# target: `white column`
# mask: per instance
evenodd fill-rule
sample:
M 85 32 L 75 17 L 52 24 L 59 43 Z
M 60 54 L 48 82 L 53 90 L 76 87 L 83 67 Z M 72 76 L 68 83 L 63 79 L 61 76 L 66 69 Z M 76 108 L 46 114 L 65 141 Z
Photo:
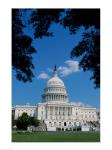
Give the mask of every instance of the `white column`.
M 69 110 L 67 106 L 67 114 L 69 114 Z
M 55 118 L 55 106 L 53 106 L 53 115 Z
M 71 108 L 71 116 L 72 114 L 72 106 Z

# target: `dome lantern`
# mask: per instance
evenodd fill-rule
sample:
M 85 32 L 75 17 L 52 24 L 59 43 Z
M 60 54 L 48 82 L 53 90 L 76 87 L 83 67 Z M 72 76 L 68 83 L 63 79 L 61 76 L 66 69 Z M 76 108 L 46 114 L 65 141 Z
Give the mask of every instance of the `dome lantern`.
M 53 77 L 58 76 L 57 72 L 57 68 L 56 65 L 54 66 Z

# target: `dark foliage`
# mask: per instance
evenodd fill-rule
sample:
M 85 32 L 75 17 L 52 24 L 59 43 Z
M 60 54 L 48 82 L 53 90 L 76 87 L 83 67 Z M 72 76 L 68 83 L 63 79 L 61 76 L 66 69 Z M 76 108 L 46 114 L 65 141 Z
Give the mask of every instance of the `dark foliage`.
M 75 56 L 77 57 L 82 56 L 80 60 L 80 67 L 83 68 L 84 71 L 86 71 L 90 70 L 92 73 L 92 75 L 90 79 L 93 79 L 94 81 L 95 86 L 96 88 L 100 87 L 100 36 L 99 31 L 95 31 L 97 30 L 93 31 L 87 32 L 84 33 L 82 41 L 80 42 L 79 43 L 76 47 L 74 47 L 71 53 L 72 58 L 73 57 Z
M 50 27 L 51 24 L 54 23 L 59 23 L 61 16 L 61 12 L 65 11 L 62 9 L 37 9 L 39 10 L 35 10 L 32 14 L 30 21 L 30 22 L 33 26 L 34 30 L 34 37 L 37 38 L 42 38 L 44 36 L 53 36 L 53 33 L 48 31 Z
M 78 29 L 82 26 L 86 27 L 84 28 L 86 29 L 92 26 L 93 26 L 97 29 L 101 28 L 100 27 L 100 9 L 68 9 L 66 12 L 66 14 L 64 18 L 62 24 L 65 26 L 63 27 L 68 27 L 70 31 L 71 35 L 72 34 L 76 33 L 77 29 Z
M 83 26 L 85 29 L 85 33 L 83 34 L 83 38 L 77 46 L 73 48 L 72 52 L 71 53 L 71 57 L 78 57 L 82 56 L 82 58 L 80 61 L 80 67 L 82 67 L 84 71 L 90 70 L 91 72 L 92 70 L 92 75 L 90 79 L 93 79 L 96 88 L 100 87 L 100 9 L 38 9 L 33 12 L 32 15 L 30 22 L 33 26 L 34 30 L 34 37 L 37 38 L 41 38 L 44 36 L 51 36 L 54 34 L 51 32 L 49 32 L 49 29 L 52 23 L 58 23 L 69 29 L 70 33 L 71 34 L 75 34 L 79 28 Z M 93 26 L 94 30 L 90 30 Z
M 30 117 L 30 125 L 35 126 L 35 127 L 39 126 L 39 120 L 38 120 L 34 117 Z
M 72 52 L 71 53 L 71 57 L 80 57 L 81 55 L 82 59 L 80 61 L 80 67 L 83 68 L 84 71 L 90 70 L 92 73 L 92 75 L 90 79 L 93 79 L 94 81 L 95 87 L 98 88 L 100 87 L 100 9 L 71 9 L 66 11 L 66 15 L 63 21 L 63 25 L 68 28 L 71 34 L 75 34 L 78 29 L 82 26 L 85 27 L 85 33 L 83 34 L 83 38 L 77 46 L 73 48 Z M 94 30 L 90 30 L 93 26 Z
M 19 130 L 27 130 L 27 127 L 31 125 L 36 127 L 39 126 L 39 122 L 40 124 L 39 120 L 38 120 L 34 117 L 28 116 L 28 114 L 27 113 L 23 113 L 22 116 L 20 116 L 17 120 L 13 120 L 12 119 L 13 123 L 17 123 L 13 125 L 16 125 Z
M 13 68 L 16 72 L 16 76 L 18 80 L 21 80 L 25 82 L 28 81 L 32 81 L 32 77 L 34 77 L 32 70 L 34 67 L 33 63 L 32 62 L 32 54 L 36 52 L 36 51 L 32 45 L 31 46 L 32 42 L 32 41 L 31 37 L 28 36 L 24 34 L 23 29 L 25 26 L 24 24 L 23 26 L 22 19 L 22 13 L 23 9 L 22 11 L 19 9 L 13 9 L 12 12 L 12 64 Z
M 16 125 L 19 130 L 27 130 L 27 128 L 30 124 L 30 117 L 26 114 L 28 113 L 23 113 L 22 116 L 19 117 L 17 121 Z
M 85 33 L 83 34 L 83 38 L 77 46 L 72 49 L 71 56 L 72 58 L 77 57 L 83 57 L 80 61 L 80 67 L 82 67 L 84 71 L 90 70 L 92 73 L 91 79 L 93 79 L 96 87 L 100 87 L 100 9 L 34 9 L 32 12 L 31 17 L 29 22 L 32 26 L 34 30 L 34 38 L 41 38 L 44 36 L 53 36 L 53 32 L 49 32 L 50 26 L 54 23 L 58 23 L 69 29 L 70 33 L 71 34 L 75 34 L 79 28 L 83 26 L 85 29 Z M 22 30 L 24 27 L 20 19 L 20 14 L 18 10 L 13 10 L 12 27 L 12 43 L 13 55 L 12 59 L 13 67 L 16 71 L 17 73 L 17 77 L 19 80 L 28 81 L 26 80 L 31 81 L 33 74 L 31 69 L 35 68 L 34 67 L 32 63 L 32 58 L 31 54 L 35 52 L 35 49 L 31 46 L 32 40 L 31 38 L 23 34 Z M 89 30 L 94 27 L 94 30 Z

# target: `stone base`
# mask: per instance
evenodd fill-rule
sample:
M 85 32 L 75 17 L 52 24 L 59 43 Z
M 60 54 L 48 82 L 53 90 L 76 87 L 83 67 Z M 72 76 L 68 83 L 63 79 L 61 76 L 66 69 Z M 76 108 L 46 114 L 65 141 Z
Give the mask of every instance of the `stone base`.
M 56 131 L 56 127 L 47 127 L 47 131 Z

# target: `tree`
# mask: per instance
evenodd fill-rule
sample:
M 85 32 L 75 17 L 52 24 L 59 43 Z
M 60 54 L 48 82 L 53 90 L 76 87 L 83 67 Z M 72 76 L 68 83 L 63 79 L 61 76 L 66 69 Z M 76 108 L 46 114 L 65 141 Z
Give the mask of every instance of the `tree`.
M 19 117 L 17 121 L 17 124 L 16 125 L 18 129 L 23 130 L 27 130 L 27 128 L 30 124 L 30 118 L 27 113 L 23 113 L 22 116 Z
M 59 19 L 61 19 L 61 15 L 64 10 L 65 9 L 37 9 L 33 11 L 31 15 L 31 19 L 30 19 L 29 23 L 32 24 L 34 31 L 34 37 L 37 38 L 42 38 L 44 36 L 53 36 L 53 32 L 50 32 L 48 31 L 52 23 L 58 23 L 62 20 Z
M 79 42 L 79 43 L 76 47 L 75 46 L 71 52 L 71 56 L 72 58 L 77 57 L 81 57 L 81 58 L 79 63 L 81 68 L 82 67 L 84 71 L 90 70 L 92 73 L 91 79 L 93 79 L 95 84 L 96 88 L 100 87 L 100 9 L 34 9 L 32 12 L 31 17 L 29 21 L 30 24 L 34 30 L 34 38 L 41 38 L 44 36 L 53 36 L 53 32 L 49 32 L 50 27 L 53 23 L 57 23 L 62 25 L 65 28 L 69 29 L 71 35 L 72 34 L 76 34 L 76 33 L 82 26 L 86 29 L 83 35 L 82 41 Z M 27 64 L 23 68 L 22 70 L 21 67 L 24 63 L 21 61 L 22 65 L 19 64 L 19 69 L 20 69 L 17 73 L 17 77 L 26 81 L 27 80 L 31 80 L 33 76 L 33 75 L 30 68 L 33 68 L 32 57 L 31 57 Z M 18 22 L 17 11 L 15 17 L 13 20 L 14 31 L 14 35 L 19 35 L 15 31 L 18 29 L 20 29 L 19 33 L 21 33 L 21 28 L 23 28 L 23 26 L 20 22 L 20 17 Z M 12 49 L 15 49 L 20 47 L 16 45 L 17 42 L 18 44 L 18 39 L 16 42 L 15 38 L 16 39 L 15 37 L 12 41 L 15 42 L 15 43 L 15 48 Z M 32 49 L 31 44 L 31 38 L 28 46 Z M 18 62 L 20 58 L 21 59 L 21 55 L 22 51 L 18 51 L 20 52 Z M 16 70 L 18 71 L 18 65 L 14 65 Z M 22 76 L 20 72 L 25 73 L 26 76 Z M 19 34 L 20 40 L 22 38 L 21 34 Z M 33 52 L 29 54 L 31 54 L 35 51 L 33 47 Z M 13 58 L 17 58 L 15 54 Z M 21 45 L 24 43 L 22 41 Z M 27 37 L 23 38 L 25 40 L 26 38 Z M 26 55 L 25 53 L 24 58 Z M 29 47 L 25 48 L 28 49 L 28 48 Z
M 81 28 L 82 26 L 85 28 L 85 32 L 84 32 L 82 41 L 80 41 L 78 45 L 76 47 L 75 46 L 71 52 L 71 56 L 72 58 L 76 57 L 80 57 L 83 59 L 80 59 L 80 67 L 85 71 L 89 70 L 92 71 L 92 75 L 90 79 L 93 79 L 96 88 L 100 87 L 100 9 L 53 9 L 55 10 L 49 9 L 40 9 L 34 11 L 31 16 L 30 22 L 33 26 L 34 30 L 34 37 L 37 38 L 41 38 L 44 36 L 52 36 L 53 34 L 53 32 L 49 32 L 49 29 L 52 23 L 58 23 L 69 29 L 71 35 L 72 34 L 76 34 L 77 30 Z
M 81 57 L 80 62 L 80 67 L 83 68 L 84 71 L 90 70 L 92 73 L 92 75 L 90 79 L 93 79 L 94 81 L 95 87 L 98 88 L 100 87 L 100 10 L 98 9 L 69 9 L 71 10 L 67 10 L 67 14 L 64 19 L 63 22 L 64 27 L 69 28 L 69 30 L 71 34 L 75 34 L 78 29 L 82 26 L 85 27 L 85 32 L 84 32 L 82 41 L 80 41 L 78 45 L 76 47 L 75 46 L 71 52 L 71 57 Z
M 34 69 L 34 66 L 32 62 L 32 54 L 36 52 L 35 48 L 32 45 L 32 38 L 24 34 L 23 30 L 25 27 L 25 26 L 22 21 L 22 10 L 23 12 L 26 10 L 14 9 L 12 11 L 12 64 L 13 68 L 16 72 L 16 75 L 17 79 L 25 82 L 28 81 L 32 81 L 32 79 L 34 76 L 32 69 Z
M 16 120 L 15 121 L 15 122 L 12 120 L 15 124 L 16 121 L 16 125 L 18 129 L 23 130 L 27 130 L 27 127 L 31 125 L 36 127 L 39 126 L 39 122 L 40 124 L 39 120 L 38 120 L 34 117 L 29 116 L 27 113 L 23 113 L 22 116 L 21 116 Z
M 92 73 L 92 75 L 90 79 L 93 79 L 94 81 L 95 87 L 98 88 L 100 87 L 100 49 L 99 51 L 100 47 L 100 36 L 99 31 L 95 31 L 95 30 L 93 31 L 85 32 L 83 36 L 83 38 L 76 47 L 74 47 L 71 53 L 71 56 L 72 58 L 76 56 L 77 57 L 81 57 L 80 62 L 80 67 L 83 68 L 84 71 L 86 71 L 90 70 Z
M 35 126 L 35 127 L 39 126 L 39 120 L 38 120 L 34 117 L 30 117 L 30 125 Z

